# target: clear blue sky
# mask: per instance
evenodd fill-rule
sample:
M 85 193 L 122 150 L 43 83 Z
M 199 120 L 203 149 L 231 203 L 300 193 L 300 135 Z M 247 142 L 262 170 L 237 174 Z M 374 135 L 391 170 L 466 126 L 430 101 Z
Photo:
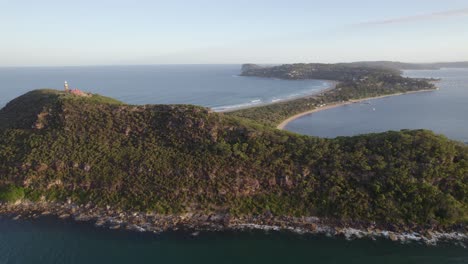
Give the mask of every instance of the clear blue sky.
M 245 63 L 332 62 L 366 60 L 392 60 L 426 62 L 435 61 L 455 61 L 468 60 L 468 0 L 329 0 L 325 1 L 273 0 L 185 0 L 160 1 L 156 0 L 81 0 L 77 1 L 55 0 L 0 0 L 0 66 L 65 65 L 155 64 L 176 63 Z

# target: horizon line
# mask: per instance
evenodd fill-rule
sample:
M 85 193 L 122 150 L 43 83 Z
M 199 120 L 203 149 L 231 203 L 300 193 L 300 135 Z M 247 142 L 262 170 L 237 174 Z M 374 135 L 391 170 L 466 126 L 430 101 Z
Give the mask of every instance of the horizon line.
M 0 68 L 43 68 L 72 67 L 101 67 L 124 66 L 161 66 L 200 65 L 233 65 L 256 64 L 270 65 L 293 64 L 299 64 L 303 63 L 306 64 L 315 63 L 330 64 L 351 63 L 374 62 L 390 62 L 397 63 L 420 64 L 428 64 L 451 63 L 468 63 L 468 58 L 467 60 L 445 61 L 425 61 L 427 62 L 388 60 L 355 60 L 351 61 L 329 62 L 312 61 L 306 62 L 280 62 L 274 63 L 270 62 L 266 63 L 260 62 L 253 62 L 231 63 L 155 63 L 127 64 L 89 64 L 67 65 L 10 65 L 0 66 Z

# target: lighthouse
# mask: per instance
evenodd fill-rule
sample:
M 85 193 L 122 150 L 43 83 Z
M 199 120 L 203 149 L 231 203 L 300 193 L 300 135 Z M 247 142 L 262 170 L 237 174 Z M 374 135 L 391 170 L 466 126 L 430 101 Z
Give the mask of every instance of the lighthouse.
M 64 88 L 65 92 L 69 92 L 69 88 L 68 83 L 66 80 L 64 83 Z

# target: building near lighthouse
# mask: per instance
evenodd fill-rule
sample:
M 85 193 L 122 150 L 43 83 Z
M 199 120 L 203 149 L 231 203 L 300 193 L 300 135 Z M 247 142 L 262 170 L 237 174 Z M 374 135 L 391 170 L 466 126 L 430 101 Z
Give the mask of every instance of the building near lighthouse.
M 85 96 L 87 97 L 92 95 L 88 93 L 87 93 L 75 88 L 71 89 L 70 90 L 69 85 L 67 81 L 65 81 L 64 84 L 64 90 L 67 94 L 68 93 L 79 96 Z

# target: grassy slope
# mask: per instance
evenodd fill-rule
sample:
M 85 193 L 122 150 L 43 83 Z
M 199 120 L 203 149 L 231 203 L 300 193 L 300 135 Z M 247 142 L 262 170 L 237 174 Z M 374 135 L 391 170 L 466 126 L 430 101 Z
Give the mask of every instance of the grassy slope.
M 118 207 L 169 213 L 177 213 L 191 211 L 226 211 L 236 214 L 260 214 L 268 212 L 278 215 L 316 215 L 346 220 L 373 221 L 406 225 L 440 224 L 447 225 L 466 221 L 468 190 L 468 147 L 424 130 L 391 132 L 333 139 L 323 139 L 298 135 L 274 129 L 239 118 L 211 112 L 201 107 L 182 105 L 175 106 L 165 105 L 130 106 L 106 99 L 106 103 L 96 103 L 96 98 L 80 98 L 64 96 L 54 91 L 35 91 L 15 100 L 0 111 L 0 123 L 4 124 L 0 132 L 0 185 L 14 184 L 25 188 L 26 198 L 33 199 L 65 200 L 69 198 L 78 203 L 92 202 L 101 205 L 111 204 Z M 12 119 L 13 115 L 26 116 L 22 122 Z
M 0 129 L 5 129 L 12 126 L 18 128 L 31 128 L 41 112 L 45 115 L 53 110 L 57 111 L 59 109 L 52 109 L 59 107 L 63 101 L 67 101 L 71 100 L 76 101 L 85 101 L 86 103 L 107 104 L 123 104 L 120 101 L 107 97 L 99 95 L 93 95 L 90 97 L 82 97 L 56 90 L 48 89 L 41 89 L 29 92 L 9 102 L 0 112 Z

